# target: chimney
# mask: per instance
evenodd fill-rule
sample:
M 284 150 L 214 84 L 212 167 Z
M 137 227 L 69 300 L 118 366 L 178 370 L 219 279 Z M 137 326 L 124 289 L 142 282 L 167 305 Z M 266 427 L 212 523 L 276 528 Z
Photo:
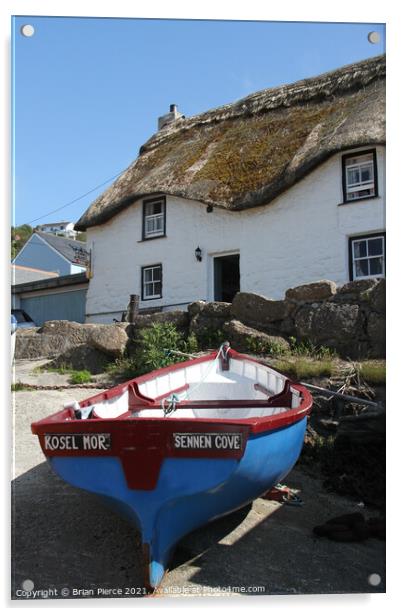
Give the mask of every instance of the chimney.
M 179 112 L 176 104 L 170 104 L 170 112 L 158 118 L 158 131 L 164 128 L 177 120 L 186 117 L 181 113 Z

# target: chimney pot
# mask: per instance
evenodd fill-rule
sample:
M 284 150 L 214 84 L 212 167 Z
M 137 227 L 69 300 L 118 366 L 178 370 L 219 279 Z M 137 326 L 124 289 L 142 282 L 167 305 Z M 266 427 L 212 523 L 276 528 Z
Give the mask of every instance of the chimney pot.
M 184 115 L 178 111 L 178 108 L 176 104 L 170 104 L 170 111 L 165 115 L 158 118 L 158 131 L 165 127 L 171 124 L 179 119 L 184 118 Z

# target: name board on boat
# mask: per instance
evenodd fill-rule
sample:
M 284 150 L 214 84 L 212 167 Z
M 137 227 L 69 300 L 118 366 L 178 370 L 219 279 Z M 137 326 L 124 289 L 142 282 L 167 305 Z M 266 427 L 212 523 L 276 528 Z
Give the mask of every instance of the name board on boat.
M 233 432 L 227 433 L 207 433 L 173 433 L 173 444 L 175 449 L 186 450 L 240 451 L 242 448 L 242 434 Z
M 89 433 L 87 434 L 44 434 L 44 446 L 47 451 L 72 451 L 76 450 L 81 451 L 106 451 L 111 449 L 111 435 L 104 433 Z

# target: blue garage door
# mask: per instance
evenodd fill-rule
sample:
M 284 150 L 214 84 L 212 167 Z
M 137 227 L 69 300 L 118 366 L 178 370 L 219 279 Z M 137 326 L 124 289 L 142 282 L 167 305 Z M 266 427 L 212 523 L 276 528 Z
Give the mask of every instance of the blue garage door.
M 54 320 L 66 320 L 75 321 L 79 323 L 85 323 L 86 288 L 80 290 L 25 298 L 21 298 L 21 308 L 28 313 L 37 326 L 41 326 L 45 321 Z

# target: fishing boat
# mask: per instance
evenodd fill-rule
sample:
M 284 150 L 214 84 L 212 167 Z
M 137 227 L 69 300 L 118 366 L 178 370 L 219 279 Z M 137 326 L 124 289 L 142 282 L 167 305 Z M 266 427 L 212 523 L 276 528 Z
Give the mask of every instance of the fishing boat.
M 307 419 L 312 405 L 311 395 L 305 388 L 274 369 L 249 356 L 236 352 L 225 342 L 219 350 L 145 374 L 78 403 L 71 403 L 62 410 L 32 425 L 32 432 L 38 436 L 44 454 L 57 474 L 71 485 L 98 494 L 138 528 L 141 534 L 145 570 L 144 585 L 152 591 L 160 584 L 178 541 L 186 534 L 210 521 L 244 506 L 263 494 L 286 476 L 297 460 L 302 448 Z

